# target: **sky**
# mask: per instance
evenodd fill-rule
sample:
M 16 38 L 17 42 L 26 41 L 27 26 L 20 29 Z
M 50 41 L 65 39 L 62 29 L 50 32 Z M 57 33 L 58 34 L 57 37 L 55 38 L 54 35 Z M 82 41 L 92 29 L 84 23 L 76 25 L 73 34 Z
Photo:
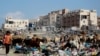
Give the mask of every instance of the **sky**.
M 92 9 L 96 10 L 98 15 L 100 15 L 100 8 L 99 3 L 100 5 L 100 0 L 0 0 L 0 25 L 1 27 L 2 23 L 4 23 L 4 21 L 7 16 L 11 16 L 15 18 L 31 19 L 33 18 L 33 19 L 38 17 L 39 16 L 45 15 L 52 11 L 64 9 L 65 8 L 71 10 L 83 9 L 87 9 L 92 10 Z

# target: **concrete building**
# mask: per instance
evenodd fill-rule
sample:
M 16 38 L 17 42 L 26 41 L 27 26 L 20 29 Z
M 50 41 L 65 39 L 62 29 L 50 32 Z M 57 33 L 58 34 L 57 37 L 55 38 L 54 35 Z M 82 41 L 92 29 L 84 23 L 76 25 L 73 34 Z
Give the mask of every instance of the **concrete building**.
M 29 19 L 29 28 L 28 26 L 29 31 L 36 30 L 38 27 L 39 29 L 39 25 L 38 21 L 39 23 L 39 18 L 35 18 L 37 19 Z
M 39 19 L 39 26 L 41 27 L 42 26 L 46 26 L 50 25 L 50 23 L 49 16 L 47 15 L 43 16 L 40 16 Z
M 63 23 L 62 21 L 62 27 L 65 28 L 77 27 L 81 29 L 93 29 L 97 27 L 97 14 L 95 10 L 87 10 L 81 9 L 79 10 L 71 11 L 65 15 L 63 15 L 63 20 L 62 18 Z
M 62 14 L 58 14 L 57 16 L 56 23 L 56 28 L 61 28 L 62 22 L 62 18 L 63 18 Z
M 28 27 L 29 21 L 24 19 L 16 19 L 9 17 L 8 16 L 5 20 L 5 23 L 3 25 L 3 29 L 9 30 L 13 30 L 26 29 Z
M 64 14 L 68 13 L 69 10 L 67 9 L 63 9 L 61 10 L 53 11 L 44 16 L 40 16 L 40 18 L 39 25 L 42 26 L 47 26 L 45 27 L 49 26 L 50 29 L 50 27 L 55 28 L 60 28 L 61 26 L 61 24 L 62 20 L 61 22 L 62 16 L 62 14 Z
M 43 28 L 43 31 L 47 31 L 51 30 L 52 26 L 51 28 L 51 23 L 49 15 L 50 14 L 44 16 L 40 16 L 39 21 L 39 26 L 42 30 Z
M 100 30 L 100 17 L 98 17 L 98 21 L 97 19 L 98 23 L 98 26 Z
M 39 18 L 35 18 L 37 19 L 29 19 L 29 23 L 33 25 L 34 26 L 38 26 Z
M 61 22 L 62 18 L 62 15 L 66 14 L 70 11 L 67 9 L 61 9 L 63 10 L 53 11 L 49 14 L 50 21 L 50 25 L 52 25 L 58 27 L 60 26 L 60 24 L 62 21 Z M 57 25 L 59 24 L 59 26 Z

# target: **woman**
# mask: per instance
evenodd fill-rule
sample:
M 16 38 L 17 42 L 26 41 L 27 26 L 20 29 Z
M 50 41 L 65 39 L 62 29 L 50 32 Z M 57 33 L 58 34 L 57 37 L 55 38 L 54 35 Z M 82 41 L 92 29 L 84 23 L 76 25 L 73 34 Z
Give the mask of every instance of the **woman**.
M 10 49 L 10 45 L 12 41 L 11 42 L 12 37 L 10 31 L 6 31 L 6 34 L 4 36 L 4 41 L 3 39 L 4 43 L 6 50 L 5 48 L 6 52 L 6 56 L 8 54 Z

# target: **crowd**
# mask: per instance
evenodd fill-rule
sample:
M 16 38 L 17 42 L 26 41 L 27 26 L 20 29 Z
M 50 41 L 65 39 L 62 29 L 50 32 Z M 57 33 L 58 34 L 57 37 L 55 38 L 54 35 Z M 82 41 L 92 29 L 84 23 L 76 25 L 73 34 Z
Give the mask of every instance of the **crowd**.
M 56 36 L 51 38 L 49 37 L 38 37 L 37 35 L 33 35 L 33 36 L 31 39 L 28 35 L 25 39 L 20 38 L 14 39 L 12 39 L 12 43 L 11 46 L 15 49 L 15 53 L 27 53 L 25 54 L 32 52 L 33 55 L 37 55 L 41 54 L 39 55 L 43 56 L 41 55 L 46 56 L 58 56 L 56 55 L 61 56 L 100 56 L 100 37 L 97 33 L 96 35 L 95 33 L 88 36 L 87 37 L 86 33 L 82 32 L 79 33 L 81 34 L 67 35 L 68 34 L 64 35 L 63 34 L 60 36 Z

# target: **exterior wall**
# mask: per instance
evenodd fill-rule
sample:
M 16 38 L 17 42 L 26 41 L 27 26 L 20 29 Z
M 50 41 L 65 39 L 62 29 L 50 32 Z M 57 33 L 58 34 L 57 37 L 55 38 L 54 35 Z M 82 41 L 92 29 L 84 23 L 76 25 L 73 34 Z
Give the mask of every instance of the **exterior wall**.
M 29 23 L 35 24 L 36 25 L 38 21 L 37 19 L 39 18 L 35 19 L 31 19 L 30 18 Z
M 38 25 L 41 27 L 43 24 L 43 17 L 45 16 L 40 16 L 39 19 Z
M 50 18 L 49 16 L 50 21 L 50 25 L 53 26 L 55 26 L 57 28 L 61 28 L 62 23 L 62 19 L 63 15 L 67 14 L 69 11 L 68 9 L 61 9 L 63 10 L 54 11 L 50 13 Z
M 57 14 L 56 25 L 57 28 L 61 28 L 62 22 L 62 14 L 59 14 L 58 16 Z
M 17 29 L 26 29 L 24 28 L 28 27 L 29 21 L 27 20 L 15 19 L 10 18 L 6 18 L 5 22 L 3 26 L 4 29 L 16 30 Z
M 88 26 L 88 29 L 93 29 L 97 27 L 97 14 L 95 10 L 81 10 L 80 13 L 80 28 L 82 28 L 82 26 L 86 25 L 84 26 Z M 83 16 L 83 17 L 82 18 L 82 16 Z M 84 16 L 85 16 L 85 17 L 84 18 Z
M 94 12 L 90 12 L 90 20 L 92 25 L 97 26 L 97 15 L 95 11 Z
M 82 9 L 73 11 L 65 10 L 67 9 L 61 9 L 63 10 L 53 11 L 51 13 L 47 13 L 49 14 L 41 17 L 39 18 L 41 18 L 39 22 L 41 23 L 41 26 L 55 26 L 61 28 L 61 27 L 64 28 L 78 27 L 81 29 L 82 28 L 86 28 L 93 29 L 91 28 L 95 26 L 96 28 L 97 26 L 97 14 L 95 10 L 86 10 Z M 60 26 L 57 26 L 58 25 Z
M 82 28 L 82 26 L 88 26 L 89 21 L 88 23 L 89 17 L 89 10 L 81 10 L 79 11 L 80 19 L 80 23 L 79 21 L 80 25 L 80 28 Z
M 61 10 L 53 11 L 49 13 L 47 14 L 49 15 L 42 16 L 40 17 L 39 24 L 41 26 L 56 26 L 58 24 L 56 23 L 60 23 L 58 22 L 62 23 L 59 21 L 59 22 L 57 20 L 62 20 L 60 19 L 63 17 L 59 17 L 58 19 L 58 15 L 62 16 L 60 15 L 65 14 L 69 11 L 67 9 L 63 9 Z
M 95 10 L 87 10 L 79 9 L 81 10 L 71 11 L 65 15 L 63 15 L 63 20 L 62 18 L 63 24 L 62 22 L 62 27 L 67 28 L 75 27 L 79 27 L 80 29 L 83 28 L 84 28 L 84 25 L 86 29 L 87 27 L 88 26 L 91 30 L 92 26 L 98 27 L 97 26 L 97 14 Z
M 53 26 L 57 25 L 56 24 L 56 23 L 57 17 L 56 19 L 57 15 L 58 14 L 54 13 L 52 15 L 52 12 L 49 16 L 50 21 L 50 25 Z
M 98 21 L 97 19 L 98 23 L 98 26 L 100 30 L 100 17 L 98 17 Z
M 62 20 L 63 22 L 62 23 L 62 27 L 67 28 L 75 27 L 79 27 L 79 21 L 80 23 L 79 19 L 80 21 L 79 17 L 80 19 L 79 13 L 78 15 L 75 11 L 74 13 L 72 12 L 67 13 L 69 14 L 64 15 Z
M 35 18 L 37 19 L 30 19 L 29 21 L 29 25 L 28 30 L 31 31 L 36 29 L 40 27 L 37 27 L 40 25 L 38 24 L 39 18 Z
M 43 15 L 41 19 L 40 17 L 40 22 L 41 26 L 46 26 L 50 25 L 50 23 L 49 16 L 47 15 L 44 16 Z
M 98 24 L 97 21 L 97 15 L 96 11 L 91 11 L 90 14 L 90 23 L 92 23 L 88 26 L 90 26 L 90 29 L 97 29 Z

